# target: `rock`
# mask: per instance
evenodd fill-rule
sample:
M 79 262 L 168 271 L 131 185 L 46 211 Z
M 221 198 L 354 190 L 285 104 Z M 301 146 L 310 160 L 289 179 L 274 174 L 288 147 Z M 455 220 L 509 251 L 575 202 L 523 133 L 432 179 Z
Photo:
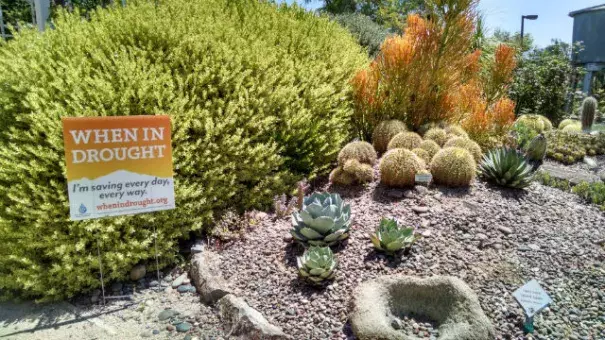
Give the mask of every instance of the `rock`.
M 425 213 L 429 212 L 429 208 L 424 206 L 413 206 L 411 209 L 415 212 L 419 214 Z
M 171 325 L 167 325 L 166 328 L 167 331 L 171 332 L 175 330 L 175 326 Z
M 599 175 L 600 180 L 603 182 L 605 182 L 605 171 L 602 171 Z
M 201 300 L 205 303 L 209 304 L 213 304 L 224 296 L 230 293 L 230 287 L 223 277 L 220 268 L 220 262 L 217 254 L 208 250 L 206 250 L 202 253 L 195 254 L 192 259 L 191 266 L 191 278 L 200 295 Z
M 90 301 L 94 304 L 98 302 L 100 298 L 101 292 L 101 290 L 97 289 L 96 289 L 92 292 L 91 296 Z
M 146 274 L 146 266 L 143 264 L 138 264 L 131 269 L 130 274 L 130 279 L 133 281 L 137 281 L 143 278 Z
M 172 309 L 166 309 L 161 312 L 160 312 L 158 316 L 158 320 L 163 321 L 167 320 L 176 316 L 180 314 L 180 313 Z
M 360 339 L 403 339 L 400 332 L 393 328 L 391 323 L 394 315 L 403 312 L 411 313 L 429 318 L 439 324 L 439 339 L 474 340 L 495 339 L 495 330 L 481 308 L 477 296 L 464 282 L 457 278 L 446 276 L 436 276 L 428 278 L 394 275 L 367 281 L 359 285 L 353 295 L 353 308 L 350 321 L 354 334 Z
M 416 185 L 414 188 L 414 189 L 419 195 L 423 196 L 429 193 L 429 189 L 428 188 L 424 186 Z
M 199 241 L 197 241 L 192 245 L 191 249 L 191 253 L 194 254 L 200 253 L 204 250 L 204 246 L 203 242 Z
M 147 331 L 143 331 L 140 335 L 140 337 L 144 338 L 148 338 L 152 336 L 152 333 L 150 331 L 146 330 Z
M 403 328 L 400 320 L 395 318 L 391 320 L 391 327 L 396 330 Z
M 411 190 L 408 190 L 404 191 L 404 192 L 403 196 L 408 199 L 414 198 L 414 194 Z
M 237 297 L 231 294 L 227 294 L 218 301 L 219 305 L 220 315 L 228 334 L 232 337 L 240 337 L 244 339 L 267 339 L 274 340 L 291 339 L 279 327 L 272 325 L 265 319 L 263 315 L 246 304 L 243 299 Z
M 402 190 L 396 189 L 392 189 L 387 191 L 387 196 L 391 198 L 395 198 L 398 199 L 404 197 L 404 193 Z
M 180 333 L 188 332 L 192 327 L 192 325 L 188 322 L 184 322 L 177 324 L 176 327 L 177 332 L 182 332 Z
M 188 335 L 185 336 L 183 340 L 192 340 L 192 336 L 188 334 Z
M 172 288 L 176 288 L 182 284 L 187 277 L 187 275 L 188 274 L 184 273 L 183 274 L 176 278 L 171 284 Z
M 180 293 L 185 293 L 189 292 L 194 293 L 196 292 L 196 288 L 194 286 L 190 285 L 182 285 L 178 287 L 177 290 Z
M 583 160 L 586 165 L 588 165 L 589 168 L 592 169 L 596 168 L 598 165 L 597 161 L 593 158 L 586 156 L 585 156 Z
M 158 281 L 157 280 L 153 280 L 149 282 L 149 287 L 156 287 L 160 285 Z
M 498 226 L 498 228 L 496 228 L 504 234 L 507 235 L 509 235 L 513 233 L 513 230 L 510 228 L 503 226 Z
M 152 332 L 153 336 L 154 335 L 160 334 L 160 331 L 156 329 L 155 328 Z

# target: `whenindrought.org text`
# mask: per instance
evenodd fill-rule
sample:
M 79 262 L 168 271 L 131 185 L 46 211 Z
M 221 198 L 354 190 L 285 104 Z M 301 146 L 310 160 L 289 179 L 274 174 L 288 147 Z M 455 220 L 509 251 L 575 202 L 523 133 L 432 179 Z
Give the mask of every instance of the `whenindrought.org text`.
M 148 198 L 144 200 L 136 201 L 130 201 L 130 200 L 123 202 L 109 203 L 111 204 L 102 203 L 101 205 L 97 205 L 97 210 L 106 210 L 122 208 L 136 207 L 137 206 L 145 208 L 149 205 L 164 205 L 168 204 L 168 198 L 164 197 L 163 198 L 151 199 L 153 198 Z

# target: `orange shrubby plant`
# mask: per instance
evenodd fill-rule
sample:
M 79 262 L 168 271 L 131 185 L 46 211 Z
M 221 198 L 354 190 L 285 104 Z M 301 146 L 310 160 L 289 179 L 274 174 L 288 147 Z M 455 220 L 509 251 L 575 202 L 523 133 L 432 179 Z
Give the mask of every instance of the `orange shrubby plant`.
M 427 17 L 415 14 L 408 16 L 404 34 L 392 36 L 385 40 L 378 55 L 368 68 L 360 71 L 353 80 L 355 109 L 354 122 L 361 137 L 369 140 L 373 128 L 382 120 L 395 119 L 403 121 L 411 130 L 417 130 L 424 124 L 435 122 L 459 123 L 466 128 L 470 136 L 480 141 L 487 140 L 490 135 L 497 139 L 510 127 L 514 118 L 514 103 L 505 97 L 515 64 L 515 49 L 501 44 L 497 49 L 493 60 L 485 65 L 481 63 L 481 50 L 473 50 L 472 45 L 477 1 L 473 0 L 431 0 L 427 2 Z

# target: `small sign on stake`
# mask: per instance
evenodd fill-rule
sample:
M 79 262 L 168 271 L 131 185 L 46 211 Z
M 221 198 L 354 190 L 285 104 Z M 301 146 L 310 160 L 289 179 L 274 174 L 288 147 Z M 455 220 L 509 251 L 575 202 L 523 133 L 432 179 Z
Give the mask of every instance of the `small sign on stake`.
M 523 308 L 526 315 L 526 320 L 524 324 L 524 330 L 529 333 L 533 333 L 534 329 L 533 320 L 534 315 L 535 315 L 550 304 L 552 300 L 545 290 L 540 286 L 537 280 L 533 279 L 516 290 L 513 295 L 517 301 Z
M 431 183 L 432 179 L 432 174 L 428 173 L 417 173 L 415 176 L 415 182 L 418 184 L 424 185 L 428 185 Z

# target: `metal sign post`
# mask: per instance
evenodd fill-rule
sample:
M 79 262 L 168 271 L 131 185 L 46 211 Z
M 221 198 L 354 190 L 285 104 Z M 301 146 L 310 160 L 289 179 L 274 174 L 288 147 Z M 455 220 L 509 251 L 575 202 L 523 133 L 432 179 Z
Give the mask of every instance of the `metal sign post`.
M 2 38 L 5 39 L 6 39 L 4 23 L 3 15 L 1 5 L 0 7 L 0 33 Z
M 527 333 L 534 333 L 534 325 L 533 321 L 534 316 L 551 303 L 553 301 L 547 293 L 539 284 L 536 279 L 533 279 L 515 291 L 513 295 L 518 302 L 522 307 L 525 313 L 526 317 L 524 324 L 524 331 Z

